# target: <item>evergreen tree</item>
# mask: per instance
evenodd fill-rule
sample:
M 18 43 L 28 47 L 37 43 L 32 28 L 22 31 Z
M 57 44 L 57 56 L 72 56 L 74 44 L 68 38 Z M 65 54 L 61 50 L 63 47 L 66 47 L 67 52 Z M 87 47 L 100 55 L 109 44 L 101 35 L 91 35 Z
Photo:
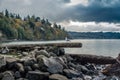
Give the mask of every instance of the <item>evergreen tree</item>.
M 9 18 L 9 13 L 7 9 L 5 11 L 5 16 Z

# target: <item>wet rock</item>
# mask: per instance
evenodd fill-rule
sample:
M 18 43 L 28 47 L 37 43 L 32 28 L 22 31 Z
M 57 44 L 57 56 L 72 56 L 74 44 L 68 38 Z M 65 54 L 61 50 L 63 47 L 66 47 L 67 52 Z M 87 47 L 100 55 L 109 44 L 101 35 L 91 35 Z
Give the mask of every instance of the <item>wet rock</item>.
M 35 51 L 35 57 L 37 57 L 39 55 L 43 55 L 47 57 L 50 57 L 50 55 L 47 51 L 43 50 L 39 50 L 41 51 Z
M 11 71 L 7 71 L 2 74 L 4 75 L 2 79 L 3 80 L 15 80 L 12 72 Z
M 0 69 L 1 67 L 6 65 L 6 58 L 2 56 L 0 56 Z
M 63 71 L 65 75 L 69 78 L 78 77 L 83 77 L 82 73 L 69 69 L 64 69 Z
M 62 75 L 58 74 L 54 74 L 49 76 L 49 80 L 68 80 L 68 78 Z
M 29 71 L 27 75 L 27 79 L 30 80 L 49 80 L 49 73 L 47 72 L 34 71 Z

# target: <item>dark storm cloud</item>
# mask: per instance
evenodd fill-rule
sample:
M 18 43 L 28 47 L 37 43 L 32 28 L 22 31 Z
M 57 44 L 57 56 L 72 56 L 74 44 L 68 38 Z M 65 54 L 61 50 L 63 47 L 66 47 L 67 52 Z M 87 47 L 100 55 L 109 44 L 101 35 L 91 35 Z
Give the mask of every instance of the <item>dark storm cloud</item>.
M 71 6 L 65 10 L 67 11 L 63 13 L 61 13 L 63 14 L 59 16 L 59 19 L 62 20 L 68 20 L 68 19 L 76 21 L 82 21 L 86 22 L 87 20 L 87 22 L 91 21 L 102 22 L 120 22 L 120 0 L 89 0 L 88 5 L 86 6 L 81 5 Z
M 51 0 L 0 0 L 0 10 L 2 11 L 6 9 L 14 13 L 18 13 L 22 15 L 22 16 L 26 16 L 28 14 L 32 15 L 33 14 L 38 15 L 36 16 L 44 17 L 50 19 L 50 20 L 55 22 L 59 22 L 67 20 L 81 21 L 88 22 L 92 21 L 99 22 L 120 22 L 120 0 L 53 0 L 55 1 Z M 82 1 L 81 2 L 80 4 L 67 6 L 66 5 L 75 1 L 78 2 Z M 85 5 L 84 1 L 88 1 L 89 2 Z

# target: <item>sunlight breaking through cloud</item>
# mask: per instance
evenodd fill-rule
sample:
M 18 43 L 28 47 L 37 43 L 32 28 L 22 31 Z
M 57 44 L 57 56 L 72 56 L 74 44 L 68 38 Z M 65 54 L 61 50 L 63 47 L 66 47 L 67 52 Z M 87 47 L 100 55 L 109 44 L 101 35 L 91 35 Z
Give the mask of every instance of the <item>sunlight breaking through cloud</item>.
M 120 23 L 115 23 L 101 22 L 98 23 L 94 22 L 82 22 L 74 21 L 70 21 L 68 22 L 63 22 L 59 24 L 62 24 L 65 28 L 66 30 L 71 31 L 84 32 L 102 32 L 100 31 L 107 32 L 120 32 Z

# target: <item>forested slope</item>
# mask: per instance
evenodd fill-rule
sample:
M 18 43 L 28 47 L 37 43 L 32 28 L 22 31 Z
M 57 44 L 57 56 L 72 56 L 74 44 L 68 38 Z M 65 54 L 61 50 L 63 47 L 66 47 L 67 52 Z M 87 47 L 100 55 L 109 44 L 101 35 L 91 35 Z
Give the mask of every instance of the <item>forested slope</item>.
M 10 40 L 14 39 L 21 40 L 48 40 L 63 39 L 67 36 L 67 32 L 64 30 L 65 29 L 60 26 L 62 25 L 58 25 L 55 23 L 53 23 L 53 24 L 48 21 L 48 19 L 42 19 L 39 17 L 37 17 L 33 15 L 34 16 L 30 16 L 28 15 L 27 17 L 21 18 L 19 14 L 17 14 L 9 13 L 7 9 L 5 12 L 0 12 L 0 39 Z

